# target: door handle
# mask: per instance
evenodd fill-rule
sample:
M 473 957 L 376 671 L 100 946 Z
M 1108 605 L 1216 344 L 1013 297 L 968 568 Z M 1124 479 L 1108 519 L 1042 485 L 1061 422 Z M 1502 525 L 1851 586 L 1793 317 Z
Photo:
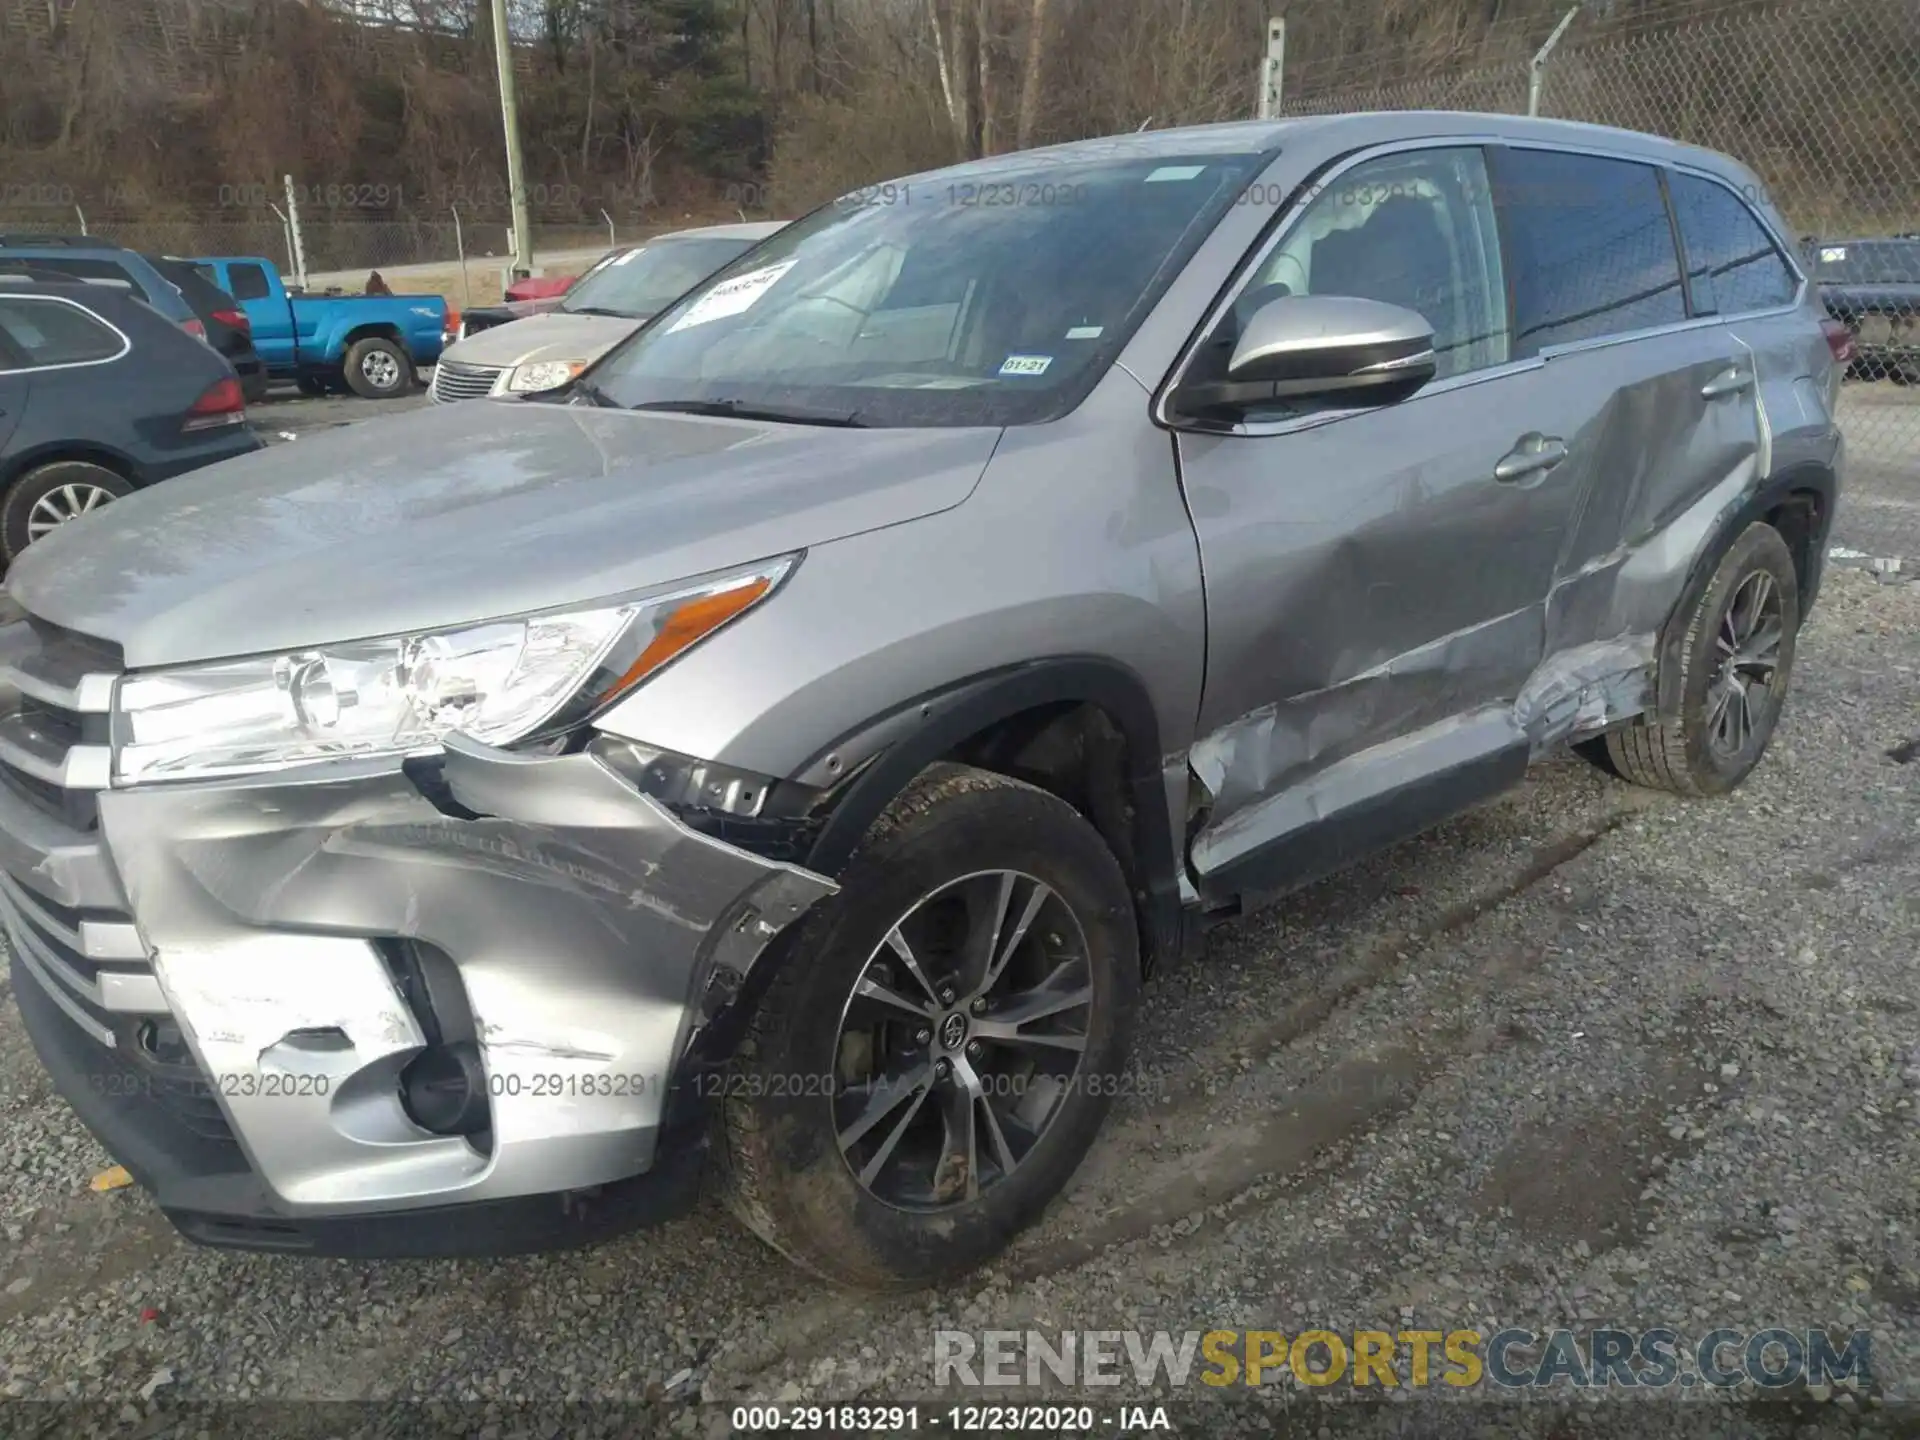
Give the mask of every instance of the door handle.
M 1569 452 L 1565 442 L 1555 437 L 1536 436 L 1525 438 L 1518 447 L 1497 463 L 1494 470 L 1494 478 L 1501 483 L 1514 483 L 1535 475 L 1543 475 L 1564 461 Z
M 1706 384 L 1701 391 L 1702 398 L 1710 400 L 1742 393 L 1751 389 L 1754 384 L 1753 372 L 1736 367 L 1725 371 Z

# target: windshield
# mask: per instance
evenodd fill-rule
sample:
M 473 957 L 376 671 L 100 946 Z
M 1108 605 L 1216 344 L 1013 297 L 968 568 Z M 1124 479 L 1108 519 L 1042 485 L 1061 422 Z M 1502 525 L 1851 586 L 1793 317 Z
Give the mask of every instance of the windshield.
M 1830 283 L 1880 285 L 1920 285 L 1920 242 L 1839 243 L 1820 246 L 1816 253 L 1816 278 Z
M 572 287 L 559 307 L 567 312 L 604 311 L 640 318 L 658 312 L 716 270 L 743 254 L 755 241 L 743 238 L 709 238 L 701 239 L 662 240 L 621 253 L 597 266 Z
M 1066 414 L 1090 392 L 1152 305 L 1268 156 L 1216 154 L 1041 163 L 1021 173 L 996 168 L 985 181 L 966 169 L 880 186 L 815 211 L 690 293 L 597 366 L 590 383 L 601 403 L 664 409 L 706 407 L 877 426 L 944 426 L 1030 424 Z

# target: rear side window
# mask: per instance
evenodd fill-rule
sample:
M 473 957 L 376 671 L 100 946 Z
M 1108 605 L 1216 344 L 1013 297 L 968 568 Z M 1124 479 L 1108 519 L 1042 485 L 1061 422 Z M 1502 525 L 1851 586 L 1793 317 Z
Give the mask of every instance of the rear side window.
M 144 300 L 149 298 L 146 291 L 125 268 L 111 261 L 94 258 L 64 257 L 34 258 L 29 262 L 33 268 L 69 275 L 82 281 L 107 281 L 128 286 L 135 297 Z
M 1717 183 L 1692 175 L 1672 174 L 1669 183 L 1683 243 L 1695 313 L 1702 315 L 1734 315 L 1786 305 L 1798 290 L 1798 280 L 1765 228 L 1739 196 Z
M 1687 318 L 1674 232 L 1656 169 L 1647 165 L 1592 156 L 1536 150 L 1504 149 L 1494 152 L 1496 196 L 1502 209 L 1515 308 L 1513 359 L 1525 359 L 1548 348 L 1680 322 Z
M 0 326 L 15 349 L 27 356 L 27 368 L 35 369 L 115 359 L 126 346 L 120 335 L 81 306 L 58 299 L 0 295 Z
M 231 293 L 237 301 L 246 301 L 268 298 L 270 291 L 264 269 L 257 264 L 233 264 L 228 267 L 231 284 Z

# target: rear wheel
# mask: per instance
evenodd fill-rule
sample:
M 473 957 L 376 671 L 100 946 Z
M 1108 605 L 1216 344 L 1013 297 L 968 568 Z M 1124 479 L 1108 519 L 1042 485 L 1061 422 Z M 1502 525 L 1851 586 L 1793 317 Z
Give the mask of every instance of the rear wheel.
M 29 545 L 69 521 L 130 493 L 132 487 L 123 477 L 97 464 L 83 461 L 58 461 L 25 473 L 10 486 L 0 513 L 0 543 L 10 561 Z
M 344 369 L 346 381 L 355 393 L 370 399 L 394 398 L 407 392 L 413 384 L 413 365 L 405 351 L 394 341 L 379 337 L 370 337 L 357 342 L 348 349 Z
M 1725 555 L 1689 617 L 1678 653 L 1680 705 L 1678 716 L 1662 723 L 1643 718 L 1604 737 L 1614 771 L 1636 784 L 1698 796 L 1726 793 L 1744 780 L 1763 756 L 1780 716 L 1790 678 L 1800 617 L 1798 580 L 1791 554 L 1777 530 L 1758 522 L 1744 531 Z
M 780 965 L 725 1083 L 718 1148 L 732 1208 L 751 1229 L 800 1264 L 832 1280 L 875 1290 L 913 1287 L 968 1270 L 1000 1251 L 1065 1185 L 1087 1150 L 1117 1088 L 1138 987 L 1139 955 L 1128 889 L 1119 865 L 1091 824 L 1055 796 L 991 773 L 946 764 L 927 771 L 877 822 L 843 875 L 841 892 L 819 906 L 769 960 Z

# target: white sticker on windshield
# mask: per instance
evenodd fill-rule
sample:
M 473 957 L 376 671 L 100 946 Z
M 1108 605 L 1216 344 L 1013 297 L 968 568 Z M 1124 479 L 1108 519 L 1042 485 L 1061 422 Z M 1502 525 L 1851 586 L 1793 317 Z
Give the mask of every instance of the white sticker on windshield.
M 1004 376 L 1042 376 L 1050 367 L 1053 356 L 1014 355 L 1008 357 L 1001 368 L 999 373 Z
M 1821 263 L 1832 263 L 1843 262 L 1847 256 L 1847 248 L 1842 246 L 1822 247 L 1819 256 Z
M 1079 326 L 1071 329 L 1067 332 L 1065 338 L 1070 341 L 1098 340 L 1104 334 L 1104 327 L 1098 326 Z
M 1147 176 L 1144 183 L 1151 183 L 1185 181 L 1195 179 L 1204 173 L 1206 166 L 1172 166 L 1158 168 Z
M 797 262 L 791 260 L 734 277 L 710 289 L 668 329 L 671 333 L 743 313 L 753 307 L 765 292 L 775 285 Z

